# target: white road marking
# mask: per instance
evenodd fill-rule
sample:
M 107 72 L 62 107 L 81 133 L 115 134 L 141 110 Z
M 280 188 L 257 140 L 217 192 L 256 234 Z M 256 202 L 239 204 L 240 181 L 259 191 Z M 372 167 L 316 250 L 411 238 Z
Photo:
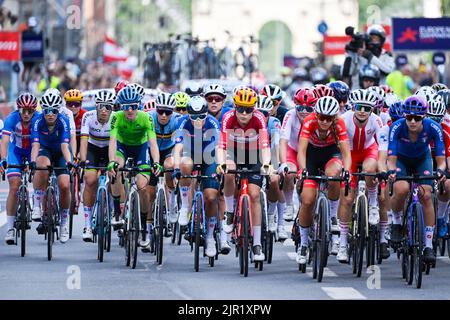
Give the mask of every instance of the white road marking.
M 322 287 L 321 289 L 331 298 L 337 300 L 355 300 L 368 299 L 357 290 L 351 287 Z
M 326 277 L 337 277 L 339 276 L 328 268 L 326 268 L 325 267 L 323 276 Z M 286 253 L 290 260 L 296 261 L 297 253 L 293 252 L 290 252 Z M 312 268 L 313 267 L 307 266 L 306 271 L 307 269 L 306 274 L 312 278 L 313 277 Z
M 7 222 L 6 215 L 6 211 L 4 211 L 0 213 L 0 228 L 4 226 Z

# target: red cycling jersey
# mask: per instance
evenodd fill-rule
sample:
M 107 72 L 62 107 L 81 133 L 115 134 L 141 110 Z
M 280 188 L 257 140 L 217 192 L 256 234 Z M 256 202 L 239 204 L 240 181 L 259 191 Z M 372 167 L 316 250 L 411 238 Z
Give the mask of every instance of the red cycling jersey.
M 442 122 L 441 124 L 444 136 L 445 150 L 445 155 L 446 157 L 450 157 L 450 126 L 448 123 Z
M 80 109 L 79 113 L 78 113 L 77 117 L 74 117 L 75 124 L 76 128 L 76 133 L 77 139 L 80 135 L 82 122 L 82 119 L 84 115 L 87 111 L 84 109 Z
M 234 109 L 224 114 L 222 121 L 219 144 L 219 148 L 226 150 L 230 142 L 233 144 L 234 149 L 256 150 L 270 147 L 265 115 L 258 111 L 254 111 L 251 119 L 245 127 L 240 126 Z
M 331 127 L 328 131 L 325 139 L 321 139 L 319 135 L 319 125 L 318 120 L 314 112 L 306 117 L 303 123 L 300 135 L 300 137 L 308 139 L 310 144 L 316 147 L 325 147 L 337 144 L 336 143 L 335 138 L 332 132 Z M 344 121 L 339 117 L 336 126 L 336 134 L 339 141 L 349 141 L 348 135 Z

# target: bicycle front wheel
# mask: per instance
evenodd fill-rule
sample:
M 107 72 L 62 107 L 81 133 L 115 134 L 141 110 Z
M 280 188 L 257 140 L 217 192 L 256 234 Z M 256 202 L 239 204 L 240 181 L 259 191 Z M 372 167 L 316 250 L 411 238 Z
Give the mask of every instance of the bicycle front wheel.
M 98 223 L 97 228 L 98 226 L 97 232 L 98 254 L 98 258 L 99 262 L 103 262 L 104 251 L 105 247 L 104 245 L 105 237 L 105 233 L 106 205 L 106 191 L 102 189 L 99 193 L 99 202 L 97 208 L 97 215 L 96 215 Z
M 140 230 L 139 219 L 140 212 L 139 207 L 139 197 L 136 191 L 131 199 L 130 222 L 130 229 L 128 233 L 130 238 L 130 252 L 131 260 L 130 262 L 132 269 L 135 269 L 137 264 L 138 240 Z
M 44 207 L 44 214 L 43 223 L 46 228 L 47 236 L 47 257 L 49 261 L 52 259 L 52 247 L 54 240 L 54 228 L 56 222 L 54 218 L 56 215 L 54 211 L 56 210 L 56 197 L 55 193 L 53 189 L 48 189 L 45 196 Z
M 368 208 L 367 205 L 367 200 L 365 196 L 360 196 L 358 199 L 357 224 L 357 230 L 355 233 L 355 240 L 356 238 L 355 247 L 355 254 L 354 258 L 356 261 L 357 277 L 361 277 L 364 257 L 364 253 L 366 242 L 366 220 Z
M 417 288 L 421 288 L 423 271 L 426 264 L 423 261 L 424 236 L 423 213 L 420 206 L 416 204 L 413 209 L 413 220 L 414 228 L 413 226 L 414 234 L 413 238 L 414 240 L 414 244 L 412 257 L 414 261 L 414 277 Z
M 195 219 L 194 222 L 194 232 L 195 242 L 194 247 L 195 245 L 194 256 L 194 268 L 197 273 L 199 270 L 199 263 L 200 247 L 201 225 L 200 227 L 201 222 L 201 218 L 203 207 L 203 200 L 201 196 L 197 195 L 195 205 L 194 214 L 193 218 Z
M 318 230 L 320 235 L 318 236 L 319 242 L 319 248 L 318 257 L 319 259 L 318 268 L 319 266 L 317 278 L 318 282 L 321 282 L 323 277 L 324 269 L 327 263 L 329 242 L 328 222 L 329 220 L 329 210 L 326 198 L 322 198 L 319 204 L 318 220 L 319 226 Z
M 157 225 L 158 232 L 156 236 L 156 250 L 157 262 L 160 266 L 162 264 L 163 252 L 164 229 L 164 217 L 166 209 L 165 200 L 165 193 L 163 189 L 158 190 L 157 201 L 158 207 L 157 216 L 157 221 L 158 227 Z
M 19 197 L 21 200 L 20 204 L 19 213 L 20 228 L 19 233 L 20 231 L 21 245 L 21 257 L 24 257 L 26 253 L 26 232 L 28 224 L 27 205 L 28 200 L 27 195 L 27 191 L 22 189 L 20 194 Z
M 242 221 L 241 232 L 242 240 L 243 267 L 243 271 L 244 277 L 248 277 L 249 261 L 249 257 L 250 235 L 250 230 L 249 213 L 250 215 L 249 208 L 248 197 L 243 197 L 241 212 L 242 216 Z

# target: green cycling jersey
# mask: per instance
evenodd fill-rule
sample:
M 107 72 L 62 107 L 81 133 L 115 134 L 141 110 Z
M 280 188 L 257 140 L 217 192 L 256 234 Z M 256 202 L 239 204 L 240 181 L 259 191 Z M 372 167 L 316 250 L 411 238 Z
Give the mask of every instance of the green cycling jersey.
M 155 127 L 154 125 L 153 118 L 146 113 L 142 111 L 138 111 L 135 120 L 131 121 L 127 120 L 124 111 L 119 111 L 112 114 L 110 122 L 110 137 L 118 139 L 116 140 L 125 145 L 134 146 L 138 146 L 143 144 L 147 142 L 149 138 L 156 139 Z

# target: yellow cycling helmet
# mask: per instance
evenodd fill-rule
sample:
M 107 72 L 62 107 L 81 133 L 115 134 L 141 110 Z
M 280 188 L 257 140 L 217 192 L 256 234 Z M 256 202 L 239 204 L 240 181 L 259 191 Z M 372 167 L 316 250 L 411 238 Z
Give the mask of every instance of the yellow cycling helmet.
M 246 88 L 242 88 L 237 90 L 234 95 L 234 99 L 233 100 L 235 105 L 240 106 L 252 108 L 254 108 L 256 104 L 258 101 L 258 96 L 256 92 L 252 89 L 247 87 Z
M 184 109 L 187 108 L 187 105 L 190 99 L 190 97 L 189 95 L 185 93 L 180 91 L 181 92 L 177 92 L 173 95 L 175 99 L 176 103 L 176 108 Z
M 64 98 L 66 102 L 81 102 L 83 99 L 83 95 L 81 91 L 77 89 L 73 89 L 69 90 L 65 93 Z

